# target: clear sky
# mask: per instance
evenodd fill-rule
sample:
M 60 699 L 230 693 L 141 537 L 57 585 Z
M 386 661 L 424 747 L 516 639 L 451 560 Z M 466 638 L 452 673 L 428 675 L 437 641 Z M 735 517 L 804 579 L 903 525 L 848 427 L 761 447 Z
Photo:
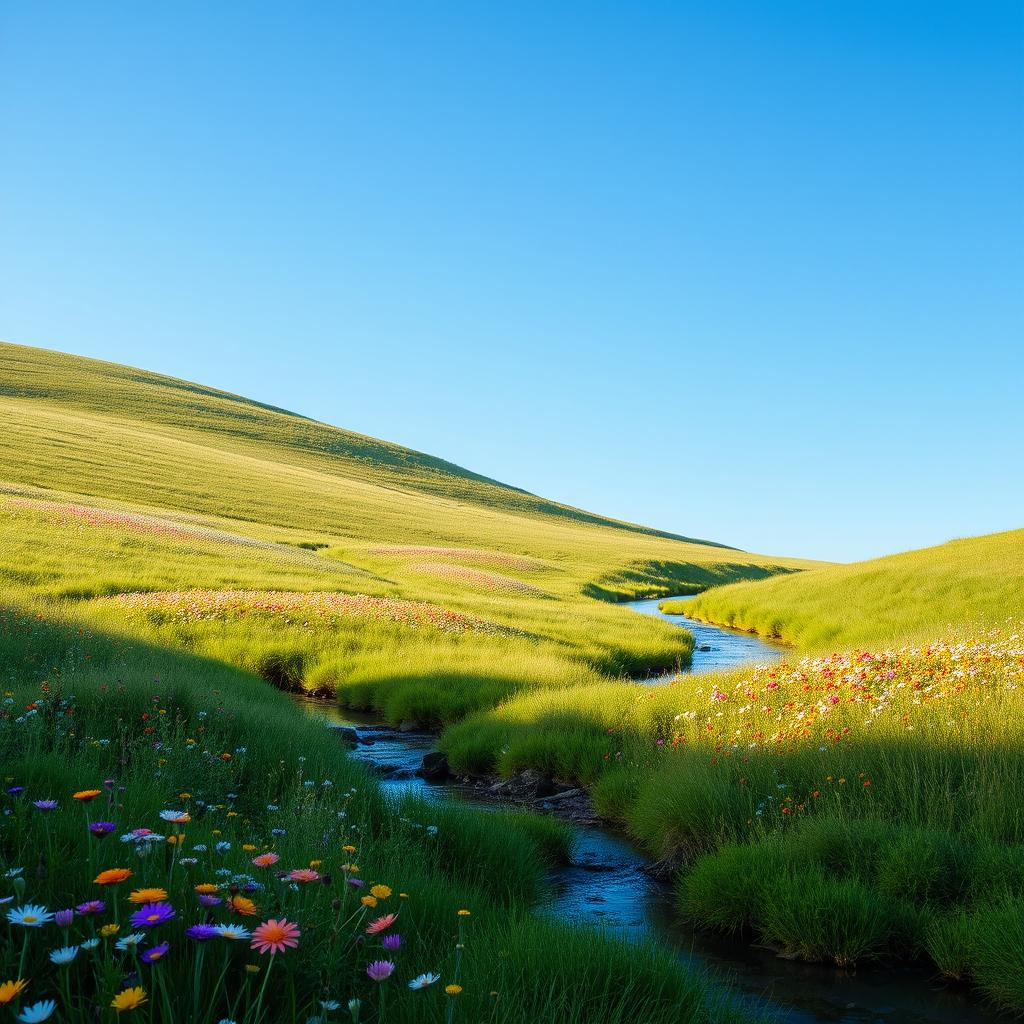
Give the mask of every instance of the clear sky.
M 6 3 L 0 12 L 0 338 L 124 362 L 204 382 L 451 459 L 483 473 L 595 511 L 766 552 L 850 560 L 1024 524 L 1024 3 L 855 0 L 569 3 L 80 3 Z

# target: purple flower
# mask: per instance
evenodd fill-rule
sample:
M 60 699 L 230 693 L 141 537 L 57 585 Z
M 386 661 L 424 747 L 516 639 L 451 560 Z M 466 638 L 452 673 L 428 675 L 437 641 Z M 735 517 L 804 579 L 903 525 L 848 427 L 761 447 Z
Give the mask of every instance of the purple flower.
M 139 957 L 144 963 L 151 964 L 163 958 L 169 950 L 169 944 L 166 941 L 145 951 Z
M 381 982 L 387 979 L 395 971 L 395 966 L 391 961 L 379 960 L 371 963 L 367 966 L 366 971 L 369 978 L 377 982 Z
M 200 942 L 209 940 L 218 937 L 220 933 L 218 927 L 210 924 L 196 924 L 186 929 L 186 936 Z
M 201 893 L 203 894 L 198 894 L 198 900 L 201 905 L 207 907 L 212 907 L 220 905 L 223 901 L 221 897 L 211 894 Z
M 109 834 L 117 828 L 116 823 L 100 821 L 90 823 L 89 830 L 94 836 L 101 837 Z
M 54 922 L 61 928 L 69 928 L 72 922 L 74 915 L 74 910 L 69 908 L 57 911 L 54 916 Z
M 384 949 L 390 952 L 397 951 L 401 945 L 401 938 L 400 934 L 394 933 L 385 936 L 382 941 L 382 945 Z
M 174 908 L 167 902 L 145 904 L 140 910 L 131 915 L 130 919 L 132 927 L 139 928 L 156 927 L 173 919 L 176 915 Z
M 356 888 L 360 888 L 364 886 L 364 882 L 360 879 L 356 878 L 349 878 L 346 883 L 351 887 Z
M 41 800 L 33 801 L 33 805 L 40 810 L 47 811 L 56 809 L 58 806 L 58 800 L 47 799 Z
M 81 904 L 75 908 L 78 914 L 85 915 L 99 914 L 104 912 L 105 908 L 105 903 L 101 900 L 92 900 Z
M 14 786 L 8 787 L 7 792 L 10 795 L 14 796 L 19 795 L 25 791 L 25 787 L 20 785 L 16 785 Z

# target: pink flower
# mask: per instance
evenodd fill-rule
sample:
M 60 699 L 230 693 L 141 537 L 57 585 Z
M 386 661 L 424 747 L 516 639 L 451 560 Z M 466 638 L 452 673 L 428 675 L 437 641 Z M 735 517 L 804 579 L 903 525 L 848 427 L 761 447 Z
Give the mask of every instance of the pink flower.
M 369 978 L 377 982 L 381 982 L 391 976 L 395 969 L 394 962 L 380 960 L 370 963 L 365 970 Z
M 366 929 L 366 934 L 374 935 L 386 930 L 393 924 L 396 919 L 396 914 L 391 913 L 376 919 L 369 924 Z
M 298 944 L 298 939 L 301 933 L 297 925 L 286 920 L 269 919 L 254 929 L 250 945 L 252 949 L 257 950 L 262 954 L 269 952 L 273 955 L 279 952 L 284 952 L 286 948 L 295 948 Z

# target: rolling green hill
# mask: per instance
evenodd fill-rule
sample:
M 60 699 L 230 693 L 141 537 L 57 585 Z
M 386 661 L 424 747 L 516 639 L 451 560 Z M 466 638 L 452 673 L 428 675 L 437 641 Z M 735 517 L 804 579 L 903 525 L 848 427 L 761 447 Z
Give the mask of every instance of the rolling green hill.
M 844 647 L 856 644 L 882 644 L 934 638 L 950 625 L 1000 626 L 1024 618 L 1024 529 L 954 541 L 942 545 L 855 564 L 820 568 L 796 577 L 774 579 L 754 584 L 737 583 L 705 593 L 679 609 L 695 619 L 727 625 L 782 639 L 805 648 Z

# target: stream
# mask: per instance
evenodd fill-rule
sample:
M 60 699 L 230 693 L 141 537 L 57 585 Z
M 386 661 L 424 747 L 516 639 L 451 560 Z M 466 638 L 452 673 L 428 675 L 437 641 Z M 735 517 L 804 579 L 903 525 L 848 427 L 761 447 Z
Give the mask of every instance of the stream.
M 603 928 L 628 940 L 653 939 L 672 948 L 686 965 L 729 983 L 737 1000 L 783 1024 L 993 1024 L 998 1018 L 961 992 L 932 977 L 924 968 L 890 964 L 854 971 L 778 958 L 774 952 L 743 941 L 693 930 L 673 917 L 671 888 L 640 870 L 651 862 L 624 837 L 608 828 L 572 825 L 574 840 L 571 863 L 553 870 L 551 892 L 536 912 Z M 434 749 L 436 735 L 424 732 L 401 732 L 382 726 L 378 717 L 345 710 L 329 702 L 297 697 L 296 701 L 307 712 L 322 718 L 331 726 L 354 728 L 361 741 L 351 754 L 378 772 L 385 792 L 415 794 L 428 800 L 457 799 L 489 811 L 497 804 L 474 797 L 472 789 L 452 783 L 430 783 L 414 775 L 425 754 Z M 690 673 L 769 662 L 781 657 L 784 649 L 748 634 L 691 621 L 658 611 L 659 598 L 625 603 L 635 613 L 656 615 L 690 630 L 696 639 Z M 676 677 L 676 673 L 644 680 L 655 686 Z

